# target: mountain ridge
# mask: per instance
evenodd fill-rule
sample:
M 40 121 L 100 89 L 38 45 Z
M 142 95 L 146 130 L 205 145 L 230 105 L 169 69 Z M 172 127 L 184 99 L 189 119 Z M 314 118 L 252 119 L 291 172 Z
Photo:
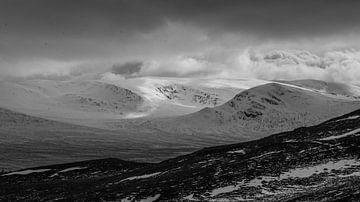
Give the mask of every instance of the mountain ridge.
M 309 126 L 312 124 L 316 124 L 338 115 L 347 113 L 360 107 L 360 99 L 340 98 L 333 96 L 335 95 L 321 94 L 308 89 L 304 89 L 279 83 L 270 83 L 262 85 L 243 91 L 236 95 L 230 100 L 222 105 L 212 108 L 205 108 L 197 112 L 179 117 L 150 120 L 144 123 L 145 127 L 158 128 L 167 132 L 191 134 L 201 133 L 210 134 L 231 134 L 236 133 L 245 137 L 256 134 L 256 137 L 261 137 L 262 133 L 270 132 L 275 133 L 303 126 Z

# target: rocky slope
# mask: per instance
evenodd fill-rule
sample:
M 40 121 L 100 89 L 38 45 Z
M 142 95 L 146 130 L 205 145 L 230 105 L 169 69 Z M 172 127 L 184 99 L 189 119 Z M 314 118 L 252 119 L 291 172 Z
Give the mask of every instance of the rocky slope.
M 240 89 L 226 89 L 206 88 L 202 87 L 194 88 L 187 86 L 179 84 L 173 84 L 171 85 L 160 85 L 156 87 L 156 91 L 158 92 L 167 99 L 171 101 L 177 102 L 181 104 L 188 105 L 193 105 L 203 107 L 212 107 L 217 106 L 224 103 L 232 97 L 235 92 Z
M 137 201 L 246 201 L 250 200 L 261 201 L 358 201 L 360 193 L 360 109 L 353 112 L 330 120 L 315 126 L 298 128 L 292 131 L 276 134 L 258 140 L 236 144 L 206 148 L 194 153 L 167 160 L 156 164 L 141 164 L 112 159 L 108 159 L 26 169 L 2 174 L 0 178 L 0 200 L 9 201 L 23 200 L 32 201 Z

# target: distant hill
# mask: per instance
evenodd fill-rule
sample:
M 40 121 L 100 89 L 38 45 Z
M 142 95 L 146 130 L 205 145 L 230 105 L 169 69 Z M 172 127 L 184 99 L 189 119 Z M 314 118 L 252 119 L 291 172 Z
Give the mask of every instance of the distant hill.
M 138 111 L 144 101 L 141 96 L 127 89 L 118 86 L 97 81 L 51 81 L 41 80 L 39 81 L 9 82 L 0 82 L 0 89 L 1 96 L 0 101 L 0 106 L 12 109 L 16 109 L 17 111 L 30 113 L 38 115 L 49 116 L 55 116 L 71 118 L 92 115 L 96 117 L 96 114 L 117 114 L 121 115 L 130 112 L 134 112 Z

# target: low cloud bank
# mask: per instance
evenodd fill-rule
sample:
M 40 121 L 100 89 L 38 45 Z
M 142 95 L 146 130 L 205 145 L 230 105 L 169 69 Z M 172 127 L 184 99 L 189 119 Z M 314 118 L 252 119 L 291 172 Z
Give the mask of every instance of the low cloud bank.
M 175 58 L 171 60 L 161 61 L 154 61 L 146 63 L 139 72 L 139 76 L 164 76 L 187 77 L 205 76 L 214 77 L 226 77 L 230 78 L 249 77 L 271 80 L 280 79 L 285 80 L 308 79 L 316 79 L 328 81 L 343 82 L 354 82 L 356 83 L 360 81 L 360 52 L 355 50 L 337 51 L 327 52 L 319 56 L 306 51 L 295 50 L 283 51 L 285 50 L 267 51 L 265 52 L 248 49 L 240 52 L 234 51 L 225 53 L 221 52 L 216 52 L 204 53 L 192 56 L 183 56 Z
M 81 77 L 88 78 L 93 77 L 98 78 L 102 75 L 111 76 L 115 78 L 125 78 L 152 76 L 169 77 L 205 77 L 228 78 L 242 78 L 246 77 L 270 80 L 282 80 L 315 79 L 329 81 L 360 84 L 360 51 L 355 50 L 333 51 L 326 52 L 319 55 L 307 51 L 299 50 L 274 50 L 268 51 L 249 49 L 244 50 L 212 50 L 189 55 L 180 55 L 141 61 L 142 60 L 107 63 L 100 62 L 95 65 L 83 64 L 75 64 L 76 67 L 72 69 L 69 66 L 74 64 L 66 64 L 66 71 L 56 72 L 52 72 L 51 63 L 47 63 L 34 70 L 33 74 L 26 75 L 29 78 L 43 78 L 45 77 L 50 79 L 58 77 L 65 78 L 72 77 L 70 78 Z M 90 75 L 90 77 L 84 77 L 84 75 Z M 56 63 L 57 66 L 64 64 Z
M 354 82 L 356 83 L 360 81 L 360 51 L 348 50 L 346 51 L 335 51 L 327 52 L 320 56 L 311 53 L 306 51 L 273 51 L 260 54 L 261 53 L 251 53 L 249 50 L 244 53 L 246 60 L 250 60 L 246 65 L 242 67 L 242 70 L 252 76 L 265 79 L 282 79 L 286 80 L 305 79 L 316 79 L 328 81 L 345 82 Z
M 256 51 L 248 49 L 244 51 L 210 52 L 189 56 L 180 56 L 163 60 L 145 61 L 141 63 L 126 63 L 120 67 L 127 67 L 121 70 L 126 73 L 136 73 L 137 76 L 158 76 L 181 77 L 198 77 L 200 76 L 211 77 L 236 78 L 247 77 L 270 80 L 283 80 L 314 79 L 338 82 L 345 82 L 360 83 L 360 52 L 355 50 L 337 51 L 326 52 L 321 55 L 314 54 L 307 51 L 293 50 Z M 131 67 L 135 69 L 128 70 Z M 141 68 L 137 67 L 141 64 Z

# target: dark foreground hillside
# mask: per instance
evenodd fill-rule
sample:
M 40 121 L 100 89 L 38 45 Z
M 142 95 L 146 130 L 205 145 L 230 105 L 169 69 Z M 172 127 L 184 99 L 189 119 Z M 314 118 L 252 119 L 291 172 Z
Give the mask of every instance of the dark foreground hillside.
M 0 175 L 0 201 L 158 201 L 245 201 L 249 200 L 266 201 L 360 201 L 360 110 L 351 113 L 328 121 L 316 126 L 297 129 L 293 131 L 276 134 L 259 140 L 230 145 L 207 148 L 191 154 L 171 159 L 155 164 L 138 163 L 112 159 L 106 159 L 32 168 Z

